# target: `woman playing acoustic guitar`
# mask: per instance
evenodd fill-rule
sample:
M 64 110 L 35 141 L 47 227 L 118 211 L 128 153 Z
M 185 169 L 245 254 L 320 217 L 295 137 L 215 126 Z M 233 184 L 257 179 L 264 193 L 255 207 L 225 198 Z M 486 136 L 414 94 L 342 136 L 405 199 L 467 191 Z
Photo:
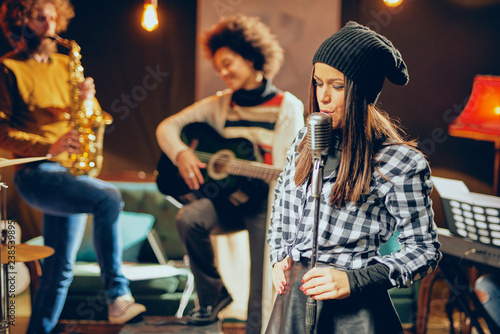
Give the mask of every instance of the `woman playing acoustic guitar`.
M 247 333 L 260 333 L 261 320 L 263 267 L 269 185 L 263 181 L 255 178 L 237 177 L 240 182 L 237 186 L 222 181 L 208 180 L 204 177 L 207 165 L 195 154 L 201 145 L 213 140 L 214 134 L 205 137 L 208 125 L 221 137 L 234 144 L 236 138 L 242 138 L 241 145 L 250 142 L 253 147 L 232 145 L 232 151 L 237 157 L 247 155 L 252 159 L 281 168 L 285 165 L 287 150 L 296 134 L 303 126 L 303 105 L 296 97 L 273 86 L 271 80 L 277 73 L 283 61 L 283 51 L 276 38 L 258 18 L 239 15 L 223 19 L 203 36 L 202 43 L 209 58 L 228 89 L 202 100 L 166 119 L 157 128 L 157 138 L 161 149 L 177 168 L 180 175 L 189 189 L 195 193 L 198 199 L 184 206 L 178 216 L 176 222 L 180 237 L 188 254 L 195 281 L 200 307 L 190 312 L 188 320 L 191 324 L 202 325 L 217 321 L 217 314 L 232 301 L 214 264 L 214 253 L 208 235 L 247 229 L 249 233 L 251 262 L 250 295 L 248 305 Z M 193 133 L 187 143 L 181 139 L 181 132 L 188 129 Z M 170 188 L 167 182 L 163 188 Z M 161 167 L 158 171 L 163 178 Z

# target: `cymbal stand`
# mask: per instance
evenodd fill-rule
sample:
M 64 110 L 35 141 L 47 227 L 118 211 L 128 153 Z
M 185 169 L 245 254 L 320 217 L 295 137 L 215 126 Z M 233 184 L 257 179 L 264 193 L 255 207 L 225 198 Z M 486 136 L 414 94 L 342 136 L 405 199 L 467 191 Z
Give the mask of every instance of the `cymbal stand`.
M 10 325 L 8 315 L 9 311 L 8 306 L 9 306 L 8 297 L 8 266 L 7 261 L 1 258 L 1 251 L 0 254 L 0 283 L 1 285 L 0 290 L 1 296 L 0 300 L 1 304 L 0 333 L 10 333 Z M 7 197 L 7 193 L 6 189 L 9 187 L 4 183 L 0 181 L 0 210 L 1 232 L 1 245 L 5 246 L 7 242 L 7 230 L 6 226 L 7 218 L 6 209 Z

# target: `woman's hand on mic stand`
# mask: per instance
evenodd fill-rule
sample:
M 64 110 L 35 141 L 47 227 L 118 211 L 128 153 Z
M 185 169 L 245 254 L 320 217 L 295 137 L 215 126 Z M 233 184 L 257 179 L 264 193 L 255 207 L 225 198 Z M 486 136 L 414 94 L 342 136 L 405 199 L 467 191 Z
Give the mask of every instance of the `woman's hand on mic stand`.
M 344 299 L 350 296 L 350 287 L 347 273 L 343 271 L 337 270 L 330 267 L 315 267 L 311 269 L 304 275 L 302 280 L 303 284 L 300 289 L 307 295 L 310 296 L 316 300 L 337 299 Z

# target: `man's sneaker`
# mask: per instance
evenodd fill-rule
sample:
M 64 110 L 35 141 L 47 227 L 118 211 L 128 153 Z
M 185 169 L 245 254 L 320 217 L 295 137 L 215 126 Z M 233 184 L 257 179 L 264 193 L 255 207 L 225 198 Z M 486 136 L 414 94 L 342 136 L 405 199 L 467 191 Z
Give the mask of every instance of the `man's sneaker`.
M 231 297 L 225 288 L 223 288 L 219 297 L 215 304 L 203 307 L 201 306 L 198 308 L 189 312 L 187 318 L 187 323 L 198 326 L 207 325 L 216 322 L 218 319 L 218 313 L 226 307 L 233 301 Z
M 108 319 L 111 324 L 124 324 L 138 315 L 145 312 L 146 310 L 145 306 L 141 304 L 135 303 L 134 298 L 130 295 L 124 295 L 119 297 L 112 303 L 108 304 Z

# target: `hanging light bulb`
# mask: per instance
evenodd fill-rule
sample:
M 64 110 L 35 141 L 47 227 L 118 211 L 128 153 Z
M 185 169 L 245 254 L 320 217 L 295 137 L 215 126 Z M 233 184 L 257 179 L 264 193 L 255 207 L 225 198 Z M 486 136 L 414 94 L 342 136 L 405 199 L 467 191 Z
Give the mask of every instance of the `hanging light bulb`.
M 148 31 L 152 31 L 158 27 L 157 3 L 157 0 L 145 0 L 144 3 L 144 10 L 141 24 L 144 29 Z
M 383 0 L 386 5 L 390 7 L 396 7 L 400 5 L 403 1 L 404 0 Z

